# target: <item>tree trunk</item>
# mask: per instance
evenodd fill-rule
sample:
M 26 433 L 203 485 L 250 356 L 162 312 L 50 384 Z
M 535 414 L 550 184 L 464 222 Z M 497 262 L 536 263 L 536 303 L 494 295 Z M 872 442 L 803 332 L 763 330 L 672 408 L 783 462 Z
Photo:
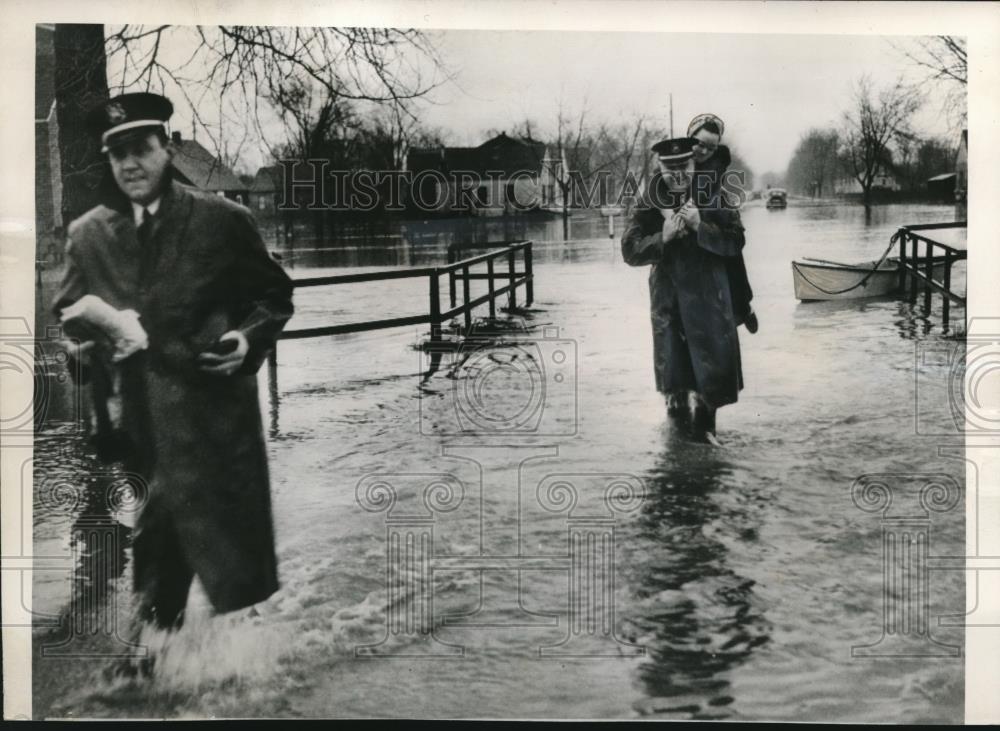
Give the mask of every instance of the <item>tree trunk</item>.
M 104 39 L 104 26 L 99 24 L 56 24 L 54 35 L 54 64 L 56 113 L 62 184 L 62 218 L 66 224 L 97 204 L 99 183 L 108 167 L 96 141 L 90 136 L 84 122 L 86 112 L 109 97 Z

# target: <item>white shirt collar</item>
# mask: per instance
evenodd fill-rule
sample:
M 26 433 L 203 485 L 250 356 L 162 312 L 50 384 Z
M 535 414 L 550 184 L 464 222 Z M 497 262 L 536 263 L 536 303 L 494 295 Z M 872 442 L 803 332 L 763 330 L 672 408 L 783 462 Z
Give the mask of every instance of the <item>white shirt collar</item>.
M 133 210 L 135 224 L 137 228 L 141 225 L 143 216 L 143 210 L 145 209 L 149 211 L 151 215 L 155 215 L 161 203 L 162 197 L 160 197 L 145 206 L 140 205 L 134 202 L 131 203 Z

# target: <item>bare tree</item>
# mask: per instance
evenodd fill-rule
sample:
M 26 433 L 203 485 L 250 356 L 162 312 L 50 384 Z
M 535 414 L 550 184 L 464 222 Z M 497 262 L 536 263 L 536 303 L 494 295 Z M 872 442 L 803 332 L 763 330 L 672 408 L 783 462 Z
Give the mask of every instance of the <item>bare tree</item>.
M 822 197 L 832 181 L 838 167 L 838 149 L 840 145 L 839 135 L 835 129 L 820 129 L 812 128 L 802 136 L 790 162 L 786 177 L 788 184 L 795 192 L 817 197 Z
M 967 42 L 965 38 L 953 36 L 933 36 L 917 38 L 905 44 L 893 43 L 893 47 L 912 63 L 926 72 L 925 81 L 939 83 L 945 90 L 943 108 L 949 115 L 954 125 L 964 126 L 967 118 L 967 94 L 968 72 Z
M 609 180 L 614 190 L 622 191 L 629 179 L 639 185 L 647 177 L 650 158 L 649 151 L 654 141 L 662 136 L 659 131 L 654 129 L 645 115 L 636 115 L 632 119 L 613 125 L 602 125 L 597 132 L 597 154 L 599 162 L 594 166 L 596 171 L 609 170 L 611 174 Z
M 107 174 L 106 164 L 85 124 L 85 116 L 90 108 L 108 98 L 103 28 L 99 25 L 75 24 L 56 24 L 54 28 L 54 64 L 53 69 L 59 155 L 61 170 L 52 172 L 62 180 L 62 220 L 67 223 L 95 205 L 98 197 L 98 186 L 103 175 Z
M 233 129 L 252 123 L 263 138 L 260 100 L 280 98 L 290 81 L 317 91 L 334 103 L 364 101 L 392 107 L 398 115 L 412 116 L 412 103 L 449 79 L 429 34 L 413 29 L 276 27 L 260 26 L 124 26 L 113 28 L 106 37 L 108 64 L 119 70 L 111 85 L 114 91 L 142 89 L 173 93 L 183 99 L 191 110 L 196 125 L 201 128 L 221 154 L 223 127 L 229 136 Z M 176 60 L 178 50 L 183 51 L 185 59 Z M 218 122 L 213 122 L 208 110 L 213 111 Z
M 320 90 L 341 109 L 346 102 L 365 101 L 389 108 L 409 125 L 413 120 L 412 103 L 449 79 L 429 34 L 409 29 L 161 26 L 119 26 L 56 24 L 54 74 L 63 186 L 63 220 L 70 221 L 97 203 L 97 183 L 106 166 L 82 124 L 85 111 L 114 92 L 153 90 L 186 102 L 193 116 L 193 127 L 202 131 L 223 163 L 235 167 L 253 132 L 265 139 L 260 113 L 269 106 L 265 100 L 282 94 L 295 79 L 302 86 Z
M 430 128 L 424 125 L 415 117 L 401 113 L 397 109 L 389 108 L 367 115 L 359 131 L 363 150 L 362 166 L 374 170 L 402 170 L 409 149 L 415 147 L 441 147 L 445 145 L 446 134 L 443 130 Z
M 908 131 L 911 118 L 922 104 L 922 99 L 918 92 L 897 80 L 893 85 L 876 92 L 869 76 L 863 76 L 856 82 L 853 97 L 853 109 L 844 114 L 843 153 L 851 171 L 861 186 L 863 202 L 866 206 L 870 205 L 872 188 L 877 172 L 889 162 L 888 150 L 890 142 L 901 133 Z
M 562 206 L 563 240 L 569 239 L 569 219 L 572 202 L 572 179 L 569 174 L 571 170 L 582 174 L 581 164 L 585 155 L 585 137 L 584 133 L 587 114 L 586 104 L 583 105 L 575 121 L 560 99 L 557 115 L 555 149 L 558 167 L 565 165 L 565 169 L 556 171 L 555 180 L 560 191 Z

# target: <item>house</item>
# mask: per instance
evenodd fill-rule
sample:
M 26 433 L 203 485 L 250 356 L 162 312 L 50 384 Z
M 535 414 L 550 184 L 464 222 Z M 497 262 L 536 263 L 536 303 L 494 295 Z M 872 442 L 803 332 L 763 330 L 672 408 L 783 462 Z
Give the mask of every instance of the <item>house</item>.
M 411 148 L 406 157 L 405 168 L 413 187 L 409 193 L 410 206 L 442 212 L 467 212 L 471 206 L 473 215 L 492 216 L 524 211 L 528 209 L 561 209 L 563 200 L 560 179 L 567 169 L 564 159 L 558 159 L 546 143 L 535 140 L 514 138 L 502 133 L 476 147 Z M 468 190 L 463 201 L 458 189 Z
M 257 216 L 268 217 L 275 215 L 277 211 L 277 196 L 281 190 L 282 180 L 282 168 L 278 164 L 259 168 L 250 184 L 248 206 Z
M 943 200 L 954 200 L 956 195 L 956 182 L 957 174 L 954 172 L 950 172 L 931 177 L 926 182 L 927 192 L 932 198 Z
M 897 176 L 886 166 L 881 165 L 876 169 L 872 182 L 872 190 L 900 191 L 901 186 Z M 834 194 L 841 195 L 862 194 L 862 188 L 856 177 L 847 175 L 834 181 Z
M 172 165 L 179 174 L 180 182 L 188 184 L 205 191 L 216 193 L 244 205 L 249 204 L 249 188 L 225 165 L 194 139 L 182 139 L 180 131 L 173 131 L 172 136 L 175 152 Z
M 37 258 L 43 260 L 51 258 L 54 245 L 61 251 L 60 231 L 63 225 L 62 216 L 62 181 L 56 109 L 54 69 L 55 65 L 54 36 L 55 30 L 52 24 L 37 24 L 36 29 L 35 109 L 35 215 Z
M 956 201 L 965 201 L 967 197 L 968 183 L 968 129 L 962 131 L 955 164 L 956 170 L 956 176 L 954 192 Z

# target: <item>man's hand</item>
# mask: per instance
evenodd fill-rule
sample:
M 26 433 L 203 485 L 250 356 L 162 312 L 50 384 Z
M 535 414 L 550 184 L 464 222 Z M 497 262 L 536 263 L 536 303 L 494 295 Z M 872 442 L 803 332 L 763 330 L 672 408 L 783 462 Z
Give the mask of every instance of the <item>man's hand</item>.
M 693 206 L 685 205 L 680 210 L 677 215 L 680 218 L 684 225 L 692 230 L 697 230 L 700 223 L 700 214 L 697 208 Z
M 245 336 L 241 332 L 233 330 L 223 334 L 218 341 L 218 347 L 230 341 L 236 341 L 236 346 L 231 350 L 222 354 L 209 351 L 205 351 L 198 356 L 198 361 L 201 371 L 212 374 L 228 376 L 233 374 L 241 367 L 249 349 L 249 345 Z
M 668 242 L 682 234 L 684 229 L 684 221 L 676 214 L 668 218 L 665 218 L 662 230 L 662 236 L 664 243 Z

